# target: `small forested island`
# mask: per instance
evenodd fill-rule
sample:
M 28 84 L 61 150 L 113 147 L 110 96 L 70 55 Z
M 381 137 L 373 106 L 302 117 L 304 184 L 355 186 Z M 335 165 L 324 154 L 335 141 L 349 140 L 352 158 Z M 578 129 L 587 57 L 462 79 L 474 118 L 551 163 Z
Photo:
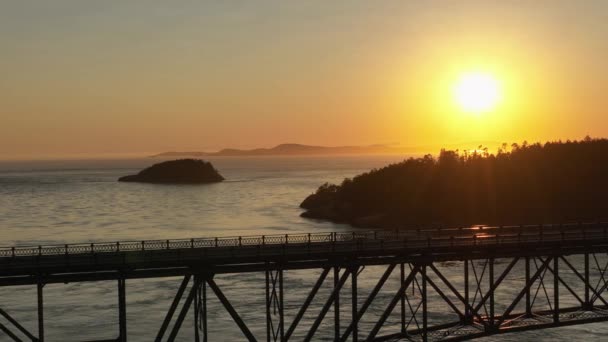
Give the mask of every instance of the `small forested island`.
M 301 216 L 351 224 L 357 226 L 375 228 L 405 228 L 425 224 L 449 225 L 453 226 L 477 224 L 529 224 L 552 223 L 606 219 L 608 212 L 608 140 L 587 138 L 581 141 L 513 144 L 509 147 L 505 144 L 494 154 L 483 148 L 465 152 L 442 150 L 437 158 L 427 155 L 421 158 L 412 158 L 344 180 L 340 185 L 326 183 L 301 203 L 301 207 L 307 210 Z
M 211 183 L 224 181 L 224 179 L 213 166 L 210 162 L 197 159 L 181 159 L 177 160 L 167 161 L 156 164 L 141 171 L 138 174 L 121 177 L 117 181 L 126 182 L 162 183 Z

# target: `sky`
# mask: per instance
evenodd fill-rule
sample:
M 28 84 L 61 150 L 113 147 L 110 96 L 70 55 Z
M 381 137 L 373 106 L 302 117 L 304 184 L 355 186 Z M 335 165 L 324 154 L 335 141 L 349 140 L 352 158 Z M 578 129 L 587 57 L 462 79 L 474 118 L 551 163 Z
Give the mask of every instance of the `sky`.
M 0 0 L 0 159 L 137 154 L 173 151 L 268 147 L 285 142 L 333 146 L 344 145 L 395 144 L 402 146 L 442 146 L 471 141 L 521 142 L 608 136 L 608 66 L 608 1 L 507 1 L 323 1 L 256 1 L 56 0 L 52 1 Z M 489 74 L 500 86 L 500 101 L 491 110 L 474 116 L 458 107 L 452 96 L 455 82 L 465 73 Z

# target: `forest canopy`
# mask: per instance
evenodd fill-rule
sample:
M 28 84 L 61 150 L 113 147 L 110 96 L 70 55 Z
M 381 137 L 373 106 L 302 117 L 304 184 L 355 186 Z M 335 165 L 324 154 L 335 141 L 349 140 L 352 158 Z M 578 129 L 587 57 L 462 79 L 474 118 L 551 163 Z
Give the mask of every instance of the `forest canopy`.
M 340 185 L 326 183 L 302 202 L 301 207 L 307 210 L 301 216 L 350 223 L 358 226 L 391 228 L 401 228 L 424 224 L 459 225 L 484 224 L 522 224 L 555 223 L 605 219 L 608 211 L 608 140 L 587 138 L 580 141 L 574 141 L 503 145 L 495 154 L 482 147 L 470 151 L 442 150 L 437 157 L 429 155 L 419 158 L 412 158 L 344 180 Z

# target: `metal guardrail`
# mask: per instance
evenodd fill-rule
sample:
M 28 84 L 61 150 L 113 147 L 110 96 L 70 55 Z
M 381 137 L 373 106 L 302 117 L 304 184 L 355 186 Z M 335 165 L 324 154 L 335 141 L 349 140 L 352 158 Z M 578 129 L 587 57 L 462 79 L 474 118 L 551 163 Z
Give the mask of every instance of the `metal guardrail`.
M 501 244 L 540 241 L 567 241 L 571 239 L 579 239 L 588 240 L 608 237 L 608 223 L 604 222 L 585 223 L 506 226 L 479 226 L 456 228 L 434 228 L 399 230 L 382 230 L 293 234 L 285 234 L 246 236 L 160 240 L 128 241 L 27 246 L 0 247 L 0 258 L 7 258 L 55 255 L 75 255 L 91 253 L 109 253 L 139 251 L 152 251 L 172 249 L 266 246 L 282 246 L 325 243 L 356 242 L 360 244 L 367 242 L 387 242 L 398 241 L 414 246 L 438 247 L 451 246 Z

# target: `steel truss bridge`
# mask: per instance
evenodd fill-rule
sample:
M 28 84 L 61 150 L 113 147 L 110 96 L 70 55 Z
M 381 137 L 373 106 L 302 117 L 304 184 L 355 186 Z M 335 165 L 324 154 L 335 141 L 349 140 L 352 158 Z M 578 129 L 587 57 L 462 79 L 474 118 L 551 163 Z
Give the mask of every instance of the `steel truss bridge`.
M 116 280 L 118 289 L 118 341 L 127 341 L 126 286 L 129 279 L 171 277 L 184 277 L 159 327 L 155 341 L 175 341 L 185 319 L 194 319 L 194 341 L 209 341 L 207 299 L 215 295 L 242 333 L 244 341 L 319 341 L 319 326 L 332 324 L 332 336 L 323 336 L 325 340 L 346 341 L 448 340 L 461 341 L 496 334 L 604 321 L 608 321 L 608 257 L 608 223 L 577 223 L 554 225 L 416 229 L 418 230 L 366 231 L 192 239 L 187 240 L 141 241 L 0 248 L 0 286 L 31 285 L 37 287 L 38 330 L 34 333 L 28 330 L 1 307 L 0 312 L 7 324 L 0 324 L 0 333 L 15 341 L 44 341 L 44 286 L 48 284 Z M 265 334 L 257 337 L 214 279 L 216 275 L 259 271 L 266 276 L 264 284 L 251 283 L 246 286 L 265 288 Z M 286 303 L 284 277 L 290 270 L 317 269 L 320 274 L 304 299 L 297 303 Z M 363 271 L 369 265 L 385 269 L 373 279 L 374 285 L 361 296 L 359 282 L 366 275 Z M 302 324 L 304 315 L 311 314 L 313 299 L 324 303 L 313 314 L 312 324 Z M 299 306 L 294 315 L 285 315 L 285 304 Z M 329 281 L 330 296 L 321 296 L 318 291 Z M 387 295 L 386 288 L 390 278 L 400 281 Z M 457 273 L 458 277 L 445 275 L 448 268 Z M 388 300 L 378 304 L 381 292 Z M 373 305 L 380 306 L 380 310 L 367 310 Z

